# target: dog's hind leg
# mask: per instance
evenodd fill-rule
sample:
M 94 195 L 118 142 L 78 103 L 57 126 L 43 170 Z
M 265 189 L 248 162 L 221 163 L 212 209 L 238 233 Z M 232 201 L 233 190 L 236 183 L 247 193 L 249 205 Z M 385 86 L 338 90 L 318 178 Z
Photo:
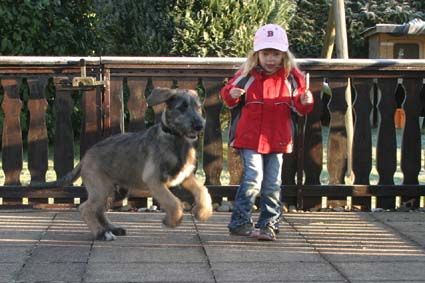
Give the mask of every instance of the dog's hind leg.
M 84 179 L 88 194 L 88 199 L 79 207 L 82 217 L 95 237 L 100 240 L 114 240 L 116 235 L 124 235 L 126 234 L 125 230 L 112 224 L 106 216 L 105 214 L 108 202 L 108 198 L 113 192 L 113 186 L 106 181 L 96 180 L 89 178 Z
M 105 205 L 106 201 L 102 204 L 98 199 L 94 200 L 90 198 L 90 192 L 89 197 L 84 203 L 79 206 L 79 210 L 81 214 L 83 219 L 92 233 L 96 239 L 103 240 L 114 240 L 115 238 L 112 232 L 108 231 L 106 228 L 106 222 L 104 219 L 104 214 L 106 209 Z
M 101 221 L 104 221 L 105 225 L 107 231 L 110 231 L 113 235 L 118 236 L 122 236 L 126 235 L 126 231 L 124 228 L 117 226 L 110 222 L 110 221 L 106 215 L 104 214 L 103 213 L 103 217 L 100 217 Z
M 212 204 L 212 200 L 207 188 L 198 182 L 193 173 L 186 178 L 181 185 L 182 187 L 192 193 L 194 197 L 195 201 L 195 205 L 192 211 L 194 214 L 196 219 L 203 221 L 207 220 L 211 216 L 213 212 Z

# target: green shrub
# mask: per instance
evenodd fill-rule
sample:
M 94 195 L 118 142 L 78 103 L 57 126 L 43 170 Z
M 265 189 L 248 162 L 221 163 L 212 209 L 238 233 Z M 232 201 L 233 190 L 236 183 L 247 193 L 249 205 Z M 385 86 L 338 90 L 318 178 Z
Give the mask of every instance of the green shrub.
M 380 24 L 402 24 L 414 18 L 425 19 L 425 5 L 423 0 L 410 1 L 400 0 L 362 0 L 350 1 L 345 1 L 346 20 L 349 51 L 349 56 L 355 58 L 368 58 L 368 51 L 362 33 L 368 28 Z M 297 56 L 302 57 L 320 57 L 325 35 L 328 18 L 329 5 L 333 2 L 330 0 L 318 0 L 314 1 L 300 0 L 297 5 L 297 11 L 290 24 L 289 33 L 292 49 Z
M 171 10 L 173 10 L 173 1 L 163 0 L 148 1 L 130 0 L 123 0 L 119 1 L 98 1 L 97 7 L 99 20 L 97 30 L 103 40 L 101 49 L 99 51 L 101 55 L 152 56 L 167 55 L 172 47 L 173 21 L 171 14 Z
M 93 1 L 87 0 L 83 1 L 73 0 L 66 1 L 54 0 L 39 0 L 35 1 L 27 0 L 2 0 L 0 3 L 0 55 L 48 55 L 52 56 L 57 55 L 61 56 L 74 55 L 92 55 L 95 51 L 97 41 L 98 43 L 97 33 L 95 29 L 97 17 L 95 17 Z
M 296 57 L 308 57 L 312 58 L 320 56 L 326 30 L 327 13 L 329 8 L 328 4 L 329 0 L 322 0 L 310 1 L 300 0 L 297 6 L 297 9 L 293 18 L 289 25 L 288 35 L 290 43 L 290 48 Z
M 247 52 L 252 49 L 252 39 L 256 29 L 260 26 L 267 23 L 277 23 L 287 28 L 290 19 L 294 12 L 295 8 L 295 1 L 287 0 L 283 1 L 269 0 L 253 0 L 249 1 L 237 0 L 177 0 L 174 14 L 175 30 L 173 38 L 172 55 L 195 56 L 230 56 L 246 56 Z

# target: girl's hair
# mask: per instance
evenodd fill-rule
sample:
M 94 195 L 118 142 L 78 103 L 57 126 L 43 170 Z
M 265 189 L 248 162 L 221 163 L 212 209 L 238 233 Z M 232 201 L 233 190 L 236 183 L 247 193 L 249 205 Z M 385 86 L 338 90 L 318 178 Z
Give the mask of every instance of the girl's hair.
M 250 74 L 251 70 L 258 65 L 259 65 L 259 57 L 258 52 L 260 51 L 253 52 L 255 51 L 251 51 L 248 55 L 246 60 L 240 68 L 242 76 L 246 76 Z M 281 52 L 283 53 L 282 66 L 283 66 L 285 70 L 286 76 L 288 76 L 291 71 L 292 68 L 296 68 L 295 58 L 292 53 L 288 50 L 287 52 Z

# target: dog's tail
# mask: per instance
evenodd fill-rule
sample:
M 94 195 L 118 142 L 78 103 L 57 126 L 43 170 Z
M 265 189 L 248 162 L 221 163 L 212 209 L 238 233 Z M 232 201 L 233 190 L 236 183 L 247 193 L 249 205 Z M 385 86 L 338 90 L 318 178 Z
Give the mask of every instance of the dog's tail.
M 55 181 L 49 182 L 40 183 L 32 184 L 28 185 L 33 189 L 37 189 L 37 188 L 41 189 L 50 188 L 61 188 L 67 185 L 70 185 L 77 180 L 80 176 L 82 165 L 80 162 L 74 169 L 61 178 Z

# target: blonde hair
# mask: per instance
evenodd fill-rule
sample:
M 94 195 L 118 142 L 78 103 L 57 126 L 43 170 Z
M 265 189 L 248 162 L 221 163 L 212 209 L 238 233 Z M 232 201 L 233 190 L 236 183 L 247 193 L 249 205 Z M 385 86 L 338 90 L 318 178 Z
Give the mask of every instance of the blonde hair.
M 240 75 L 245 76 L 249 75 L 252 69 L 259 65 L 259 57 L 258 52 L 260 51 L 253 52 L 255 51 L 251 51 L 248 55 L 246 60 L 242 65 L 240 69 L 242 74 Z M 296 67 L 295 58 L 289 50 L 285 52 L 281 52 L 283 53 L 282 65 L 284 68 L 286 77 L 288 76 L 292 68 Z

